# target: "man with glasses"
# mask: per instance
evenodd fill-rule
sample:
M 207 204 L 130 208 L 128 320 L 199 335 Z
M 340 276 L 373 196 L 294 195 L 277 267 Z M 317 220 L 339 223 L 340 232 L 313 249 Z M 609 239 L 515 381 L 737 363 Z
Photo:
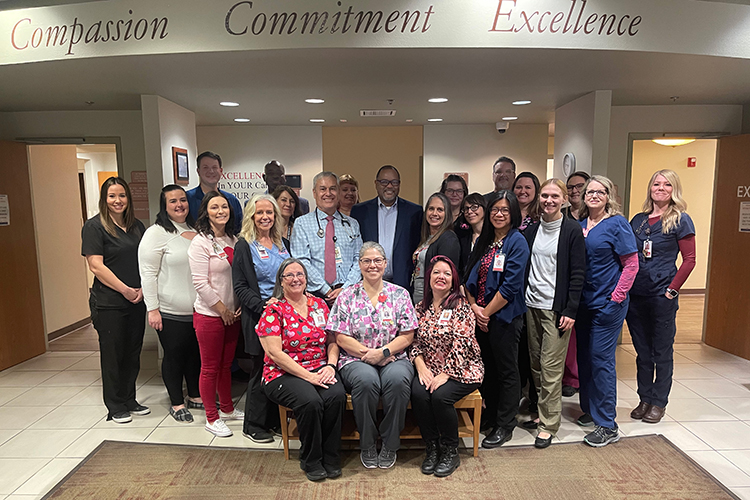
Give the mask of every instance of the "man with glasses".
M 291 237 L 291 254 L 303 263 L 308 272 L 307 290 L 325 299 L 329 306 L 333 304 L 342 288 L 358 283 L 361 277 L 358 260 L 362 240 L 359 223 L 355 220 L 342 214 L 337 210 L 338 202 L 338 178 L 333 172 L 323 171 L 313 178 L 313 194 L 317 207 L 311 212 L 298 218 L 295 222 Z
M 510 157 L 502 156 L 493 164 L 493 176 L 494 190 L 484 195 L 486 201 L 489 202 L 494 195 L 496 193 L 503 190 L 511 190 L 516 174 L 516 164 Z
M 357 220 L 362 231 L 363 241 L 374 241 L 380 243 L 385 250 L 388 264 L 384 274 L 385 280 L 407 289 L 411 292 L 410 282 L 413 269 L 412 255 L 419 243 L 423 212 L 422 207 L 399 197 L 400 187 L 400 175 L 395 166 L 385 165 L 378 170 L 375 181 L 377 197 L 354 206 L 351 211 L 351 216 Z

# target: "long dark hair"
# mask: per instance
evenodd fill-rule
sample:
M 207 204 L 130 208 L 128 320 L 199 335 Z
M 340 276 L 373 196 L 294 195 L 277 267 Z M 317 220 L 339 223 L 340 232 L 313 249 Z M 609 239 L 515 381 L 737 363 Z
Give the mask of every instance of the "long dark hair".
M 216 197 L 220 197 L 226 200 L 227 202 L 230 214 L 227 222 L 225 226 L 225 234 L 231 237 L 235 236 L 236 232 L 235 225 L 235 215 L 231 204 L 227 198 L 221 192 L 215 191 L 211 191 L 206 193 L 201 203 L 198 214 L 198 217 L 195 223 L 195 229 L 202 234 L 214 236 L 213 230 L 208 216 L 207 207 L 210 201 Z
M 109 212 L 109 207 L 107 201 L 109 188 L 114 185 L 122 185 L 125 191 L 127 200 L 127 205 L 123 213 L 123 222 L 128 233 L 135 226 L 136 222 L 131 191 L 126 181 L 122 178 L 113 176 L 106 179 L 102 185 L 100 193 L 100 198 L 98 206 L 99 210 L 99 218 L 105 230 L 115 238 L 119 237 L 116 230 L 114 222 Z
M 437 255 L 430 260 L 425 275 L 424 298 L 416 307 L 423 312 L 428 310 L 433 301 L 433 293 L 430 281 L 433 268 L 438 262 L 445 262 L 450 268 L 452 276 L 451 285 L 451 291 L 443 301 L 441 305 L 444 309 L 454 309 L 458 304 L 461 298 L 461 293 L 460 288 L 461 280 L 456 267 L 452 260 L 446 256 L 442 255 Z
M 433 193 L 428 199 L 425 205 L 421 234 L 421 238 L 420 245 L 426 243 L 430 238 L 430 227 L 427 218 L 427 209 L 433 199 L 438 198 L 443 204 L 445 217 L 443 222 L 437 232 L 432 238 L 436 240 L 446 231 L 451 229 L 453 225 L 452 209 L 448 199 L 443 193 Z
M 533 201 L 529 205 L 527 215 L 531 217 L 534 221 L 538 221 L 540 217 L 541 209 L 539 200 L 540 182 L 537 176 L 531 172 L 522 172 L 516 176 L 512 185 L 511 190 L 514 192 L 516 184 L 518 183 L 519 179 L 526 178 L 531 179 L 535 189 L 535 193 Z
M 185 191 L 182 187 L 175 184 L 168 184 L 161 189 L 159 204 L 160 209 L 155 218 L 155 224 L 160 226 L 165 229 L 168 233 L 176 233 L 178 232 L 167 212 L 166 201 L 166 194 L 170 192 L 179 190 L 185 193 Z M 194 228 L 195 226 L 195 221 L 189 211 L 185 221 L 189 227 Z
M 466 281 L 472 269 L 493 243 L 495 238 L 495 228 L 490 219 L 492 209 L 500 200 L 506 200 L 509 206 L 511 221 L 511 229 L 517 229 L 522 221 L 520 209 L 516 196 L 511 191 L 503 190 L 494 194 L 488 203 L 485 213 L 482 230 L 470 255 L 469 260 L 465 269 L 465 277 L 464 281 Z
M 293 222 L 294 220 L 302 215 L 300 205 L 299 198 L 295 191 L 290 187 L 286 185 L 278 185 L 275 189 L 271 194 L 277 201 L 283 192 L 288 193 L 292 198 L 295 204 L 294 212 L 290 219 L 290 222 Z

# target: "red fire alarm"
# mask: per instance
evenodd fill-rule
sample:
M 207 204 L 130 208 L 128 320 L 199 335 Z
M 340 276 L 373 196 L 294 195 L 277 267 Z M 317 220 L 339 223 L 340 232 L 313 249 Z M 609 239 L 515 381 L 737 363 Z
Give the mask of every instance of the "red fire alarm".
M 697 164 L 696 157 L 688 157 L 687 162 L 687 166 L 688 168 L 692 168 L 696 167 L 696 162 Z

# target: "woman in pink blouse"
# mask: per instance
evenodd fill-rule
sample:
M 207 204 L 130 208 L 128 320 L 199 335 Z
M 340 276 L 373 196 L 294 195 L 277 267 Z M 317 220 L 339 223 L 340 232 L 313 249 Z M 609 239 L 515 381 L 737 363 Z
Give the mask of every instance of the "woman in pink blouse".
M 346 401 L 346 392 L 338 380 L 335 367 L 339 356 L 339 349 L 332 335 L 328 335 L 324 329 L 328 318 L 328 307 L 324 301 L 306 293 L 307 271 L 298 259 L 288 258 L 282 262 L 278 270 L 273 297 L 279 300 L 267 306 L 256 326 L 256 331 L 265 352 L 263 376 L 263 389 L 269 400 L 294 410 L 301 441 L 300 464 L 309 480 L 317 481 L 341 476 L 340 454 L 341 421 Z
M 460 293 L 460 278 L 453 262 L 445 256 L 439 255 L 432 259 L 428 268 L 424 300 L 417 305 L 419 328 L 414 344 L 409 350 L 409 355 L 413 362 L 418 376 L 413 379 L 411 402 L 423 438 L 426 442 L 426 456 L 421 467 L 422 473 L 445 477 L 453 473 L 460 463 L 458 452 L 458 418 L 454 405 L 459 400 L 479 388 L 484 376 L 484 366 L 481 359 L 481 352 L 475 337 L 475 317 L 468 302 Z
M 234 294 L 231 267 L 236 239 L 234 232 L 234 214 L 226 197 L 219 192 L 211 191 L 205 195 L 200 206 L 195 227 L 199 234 L 193 238 L 188 251 L 189 263 L 196 292 L 193 320 L 200 351 L 201 365 L 199 388 L 201 399 L 205 402 L 206 420 L 206 430 L 219 437 L 230 437 L 233 433 L 225 424 L 224 420 L 244 420 L 244 413 L 234 408 L 231 396 L 231 367 L 240 331 L 240 311 Z M 213 403 L 219 393 L 220 411 Z

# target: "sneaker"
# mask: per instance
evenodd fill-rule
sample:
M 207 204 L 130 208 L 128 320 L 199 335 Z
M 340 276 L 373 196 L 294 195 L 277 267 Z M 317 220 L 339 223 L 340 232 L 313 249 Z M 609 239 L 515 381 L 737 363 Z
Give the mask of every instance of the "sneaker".
M 361 450 L 360 456 L 363 466 L 368 469 L 373 469 L 378 467 L 378 455 L 377 450 L 375 444 L 367 450 Z
M 269 432 L 261 430 L 262 431 L 257 431 L 249 433 L 243 432 L 243 436 L 247 438 L 256 443 L 270 443 L 274 441 L 273 435 Z
M 150 414 L 151 410 L 147 407 L 139 404 L 137 406 L 132 409 L 131 408 L 128 413 L 141 416 Z
M 132 421 L 132 417 L 128 411 L 122 411 L 114 414 L 111 419 L 115 422 L 118 423 L 128 423 Z
M 245 413 L 235 408 L 231 413 L 226 413 L 219 411 L 220 418 L 224 420 L 244 420 Z
M 394 466 L 396 461 L 397 456 L 397 452 L 393 450 L 389 450 L 386 446 L 383 446 L 380 453 L 378 457 L 378 467 L 382 469 L 388 469 Z
M 593 447 L 602 447 L 615 442 L 619 441 L 620 438 L 618 428 L 611 429 L 603 426 L 597 426 L 594 431 L 588 434 L 584 438 L 584 442 Z
M 576 422 L 579 426 L 585 427 L 589 427 L 594 425 L 594 423 L 593 419 L 591 415 L 587 413 L 585 413 L 579 417 Z
M 211 423 L 207 422 L 205 426 L 206 430 L 218 437 L 228 437 L 233 435 L 233 432 L 229 429 L 221 418 Z
M 169 412 L 174 419 L 179 422 L 193 422 L 193 417 L 187 408 L 183 408 L 176 410 L 172 407 L 170 407 Z

